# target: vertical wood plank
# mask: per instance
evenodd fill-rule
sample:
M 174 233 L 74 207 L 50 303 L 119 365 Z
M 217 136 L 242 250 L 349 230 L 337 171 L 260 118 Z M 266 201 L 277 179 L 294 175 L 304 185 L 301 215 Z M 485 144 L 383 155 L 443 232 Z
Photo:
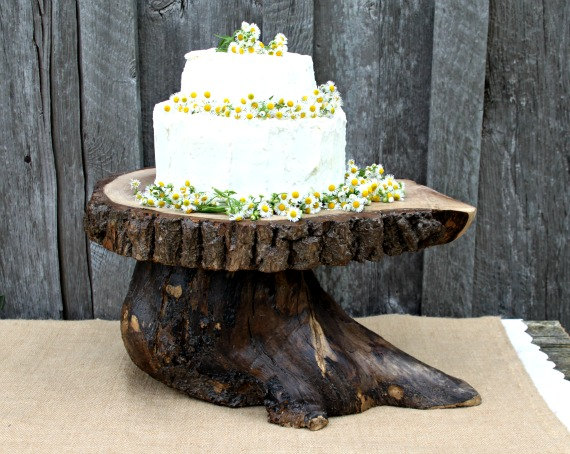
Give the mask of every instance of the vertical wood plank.
M 353 157 L 360 165 L 378 161 L 399 177 L 411 178 L 423 184 L 426 180 L 433 20 L 433 2 L 418 2 L 343 1 L 333 4 L 323 0 L 316 0 L 314 24 L 315 44 L 314 56 L 318 83 L 335 79 L 344 98 L 348 121 L 347 132 L 347 157 Z M 353 315 L 388 312 L 403 313 L 419 313 L 422 288 L 422 252 L 386 259 L 379 263 L 352 264 L 343 268 L 322 268 L 317 271 L 321 284 Z
M 82 137 L 85 156 L 85 170 L 87 182 L 87 193 L 90 194 L 96 181 L 113 173 L 138 169 L 142 164 L 142 157 L 139 91 L 137 73 L 136 9 L 134 0 L 119 2 L 111 0 L 100 0 L 96 2 L 79 0 L 80 48 L 81 67 Z M 97 245 L 91 244 L 90 251 L 93 304 L 94 316 L 101 318 L 118 318 L 122 302 L 126 293 L 135 261 L 108 252 Z
M 242 21 L 255 22 L 262 27 L 262 9 L 261 2 L 253 0 L 235 0 L 224 2 L 204 0 L 189 1 L 185 0 L 163 1 L 145 0 L 140 2 L 138 12 L 138 32 L 140 72 L 141 76 L 140 87 L 142 110 L 142 128 L 145 166 L 154 166 L 154 146 L 152 113 L 155 104 L 166 99 L 173 93 L 180 90 L 180 81 L 185 62 L 184 56 L 188 51 L 216 47 L 218 40 L 214 34 L 229 34 L 239 27 Z
M 57 208 L 59 259 L 65 319 L 78 319 L 93 318 L 93 312 L 89 271 L 88 244 L 83 228 L 82 220 L 86 199 L 86 183 L 83 165 L 83 150 L 81 138 L 80 79 L 79 74 L 77 9 L 75 0 L 52 0 L 52 16 L 51 31 L 52 41 L 51 64 L 51 94 L 53 150 L 57 173 Z
M 570 79 L 569 75 L 570 5 L 567 1 L 538 2 L 531 0 L 491 0 L 490 5 L 486 83 L 479 189 L 479 210 L 477 223 L 473 311 L 474 315 L 495 313 L 532 319 L 556 318 L 570 328 L 570 254 L 568 248 L 568 230 L 570 211 L 569 133 L 570 129 Z
M 276 34 L 280 32 L 285 34 L 288 38 L 288 47 L 290 52 L 308 55 L 312 55 L 313 51 L 313 38 L 314 0 L 273 0 L 263 2 L 263 16 L 262 20 L 263 26 L 263 41 L 266 43 L 272 40 Z
M 52 147 L 50 98 L 51 6 L 49 2 L 32 2 L 0 3 L 0 37 L 2 52 L 0 58 L 0 104 L 2 108 L 0 116 L 0 192 L 0 252 L 0 295 L 4 295 L 4 307 L 0 314 L 1 318 L 61 318 L 63 313 L 60 283 L 57 242 L 57 216 L 56 203 L 57 193 L 56 172 Z
M 427 184 L 438 191 L 476 206 L 478 195 L 479 170 L 488 19 L 488 0 L 466 1 L 436 0 L 435 6 L 428 157 Z M 459 241 L 425 251 L 421 313 L 425 315 L 454 316 L 463 317 L 471 315 L 475 249 L 475 228 L 473 227 Z

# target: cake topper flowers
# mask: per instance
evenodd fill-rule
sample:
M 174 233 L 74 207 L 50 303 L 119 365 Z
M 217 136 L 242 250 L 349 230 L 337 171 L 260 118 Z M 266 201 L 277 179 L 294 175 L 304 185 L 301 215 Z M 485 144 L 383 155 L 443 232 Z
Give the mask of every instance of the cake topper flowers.
M 267 46 L 259 39 L 261 31 L 255 23 L 248 23 L 244 21 L 241 25 L 241 28 L 237 30 L 230 36 L 220 35 L 214 35 L 220 39 L 216 50 L 219 52 L 225 52 L 237 54 L 263 54 L 279 56 L 283 56 L 288 50 L 287 44 L 288 40 L 283 33 L 278 33 L 272 41 Z

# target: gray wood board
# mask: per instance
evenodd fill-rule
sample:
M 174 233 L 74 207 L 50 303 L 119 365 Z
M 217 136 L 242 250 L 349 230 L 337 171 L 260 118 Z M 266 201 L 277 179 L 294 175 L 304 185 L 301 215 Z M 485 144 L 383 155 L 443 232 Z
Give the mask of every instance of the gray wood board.
M 141 1 L 138 10 L 138 32 L 140 75 L 141 73 L 140 88 L 142 107 L 142 138 L 144 150 L 144 166 L 154 166 L 154 146 L 152 113 L 155 104 L 168 98 L 171 94 L 180 90 L 181 75 L 185 62 L 184 56 L 188 51 L 216 47 L 218 40 L 214 35 L 228 35 L 241 26 L 241 21 L 255 22 L 262 28 L 262 8 L 260 2 L 252 0 L 236 0 L 225 2 L 205 0 L 189 1 L 185 0 Z
M 528 326 L 527 333 L 533 337 L 532 342 L 540 347 L 543 352 L 547 354 L 550 360 L 556 364 L 555 368 L 564 374 L 566 380 L 570 380 L 570 337 L 567 332 L 563 329 L 559 321 L 525 321 L 524 323 Z
M 568 230 L 570 211 L 569 143 L 570 117 L 569 105 L 570 81 L 569 73 L 570 3 L 566 1 L 538 2 L 531 0 L 510 0 L 490 3 L 487 64 L 478 203 L 479 208 L 476 237 L 473 314 L 497 314 L 535 319 L 559 319 L 565 327 L 570 326 L 570 254 L 568 248 Z
M 142 167 L 142 155 L 136 33 L 137 25 L 135 1 L 117 3 L 112 0 L 102 0 L 95 2 L 80 0 L 78 4 L 79 17 L 81 69 L 81 125 L 87 185 L 87 194 L 91 193 L 95 182 L 114 173 L 136 169 Z M 92 290 L 94 316 L 100 318 L 118 318 L 122 302 L 126 294 L 135 261 L 120 257 L 92 244 L 90 250 Z
M 0 104 L 2 108 L 0 116 L 0 192 L 0 233 L 0 295 L 4 295 L 4 305 L 0 312 L 1 318 L 61 318 L 63 313 L 57 246 L 58 242 L 57 209 L 57 185 L 51 131 L 50 55 L 52 47 L 50 29 L 51 3 L 35 2 L 0 2 L 0 37 L 2 52 L 0 59 Z
M 480 153 L 488 19 L 488 0 L 466 1 L 436 0 L 435 7 L 428 154 L 427 184 L 438 191 L 473 205 L 477 205 L 479 174 L 479 157 Z M 475 249 L 475 228 L 472 227 L 468 233 L 457 242 L 425 251 L 421 311 L 423 315 L 454 316 L 462 317 L 471 315 Z
M 80 319 L 93 318 L 93 311 L 89 270 L 88 244 L 83 228 L 83 213 L 86 202 L 86 183 L 83 165 L 83 149 L 81 137 L 81 106 L 78 43 L 77 9 L 75 0 L 53 0 L 52 9 L 51 95 L 53 151 L 57 174 L 57 211 L 59 250 L 59 260 L 64 309 L 64 318 L 69 319 Z
M 337 83 L 344 98 L 348 120 L 347 131 L 347 158 L 353 158 L 362 165 L 381 161 L 386 169 L 398 177 L 411 179 L 424 184 L 426 179 L 433 20 L 433 2 L 410 2 L 403 4 L 392 2 L 368 1 L 344 1 L 333 4 L 323 0 L 317 0 L 315 4 L 314 33 L 315 37 L 314 56 L 317 83 L 332 79 Z M 419 313 L 421 301 L 423 252 L 386 259 L 379 263 L 352 264 L 342 268 L 320 268 L 316 273 L 324 287 L 353 315 L 377 313 Z

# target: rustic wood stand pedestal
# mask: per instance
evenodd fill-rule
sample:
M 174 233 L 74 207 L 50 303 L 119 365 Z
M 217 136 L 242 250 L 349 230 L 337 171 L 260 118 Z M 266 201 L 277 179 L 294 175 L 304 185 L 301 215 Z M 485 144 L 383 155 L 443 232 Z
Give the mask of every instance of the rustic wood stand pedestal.
M 379 260 L 385 255 L 395 255 L 453 241 L 467 229 L 476 213 L 474 208 L 412 182 L 407 182 L 407 200 L 391 204 L 374 203 L 362 213 L 326 211 L 294 223 L 281 219 L 233 222 L 220 215 L 185 215 L 166 210 L 141 208 L 134 199 L 128 183 L 136 177 L 145 185 L 154 180 L 154 169 L 146 169 L 100 181 L 87 207 L 85 227 L 90 239 L 117 253 L 138 259 L 122 312 L 121 331 L 127 351 L 136 365 L 154 378 L 193 397 L 230 407 L 265 405 L 271 423 L 317 430 L 327 425 L 329 416 L 357 413 L 379 404 L 423 409 L 471 406 L 481 403 L 480 395 L 466 382 L 450 376 L 411 357 L 350 318 L 320 286 L 311 269 L 319 265 L 345 265 L 351 261 Z

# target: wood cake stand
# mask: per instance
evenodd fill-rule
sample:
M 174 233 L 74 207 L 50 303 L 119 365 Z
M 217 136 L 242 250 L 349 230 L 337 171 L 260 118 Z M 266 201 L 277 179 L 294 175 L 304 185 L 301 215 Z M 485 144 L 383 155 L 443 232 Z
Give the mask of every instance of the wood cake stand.
M 270 422 L 293 427 L 324 428 L 330 416 L 358 413 L 379 404 L 424 409 L 477 406 L 482 398 L 469 384 L 431 367 L 405 353 L 350 318 L 320 286 L 311 269 L 321 265 L 345 265 L 352 261 L 378 261 L 385 255 L 391 256 L 453 241 L 464 233 L 475 217 L 475 208 L 407 180 L 407 200 L 390 204 L 374 203 L 361 213 L 327 211 L 307 216 L 295 223 L 279 218 L 234 222 L 222 215 L 202 214 L 185 215 L 170 210 L 141 208 L 134 198 L 128 182 L 136 177 L 144 186 L 154 181 L 154 169 L 148 168 L 98 182 L 86 211 L 85 228 L 89 238 L 111 251 L 138 260 L 122 310 L 121 331 L 126 349 L 135 364 L 154 378 L 193 397 L 229 407 L 265 405 Z

